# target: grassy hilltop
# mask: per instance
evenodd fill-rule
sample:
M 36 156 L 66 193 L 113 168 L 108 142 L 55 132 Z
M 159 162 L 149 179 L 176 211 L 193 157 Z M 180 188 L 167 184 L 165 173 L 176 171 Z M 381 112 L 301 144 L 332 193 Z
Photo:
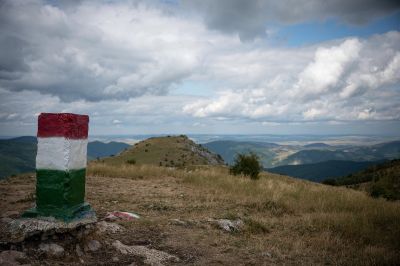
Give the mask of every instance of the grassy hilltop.
M 186 136 L 184 134 L 179 136 L 155 137 L 137 143 L 132 147 L 124 151 L 119 155 L 105 159 L 105 163 L 113 165 L 130 164 L 148 164 L 171 167 L 179 167 L 191 165 L 217 165 L 224 164 L 223 159 L 218 155 L 212 153 L 202 146 L 195 143 Z
M 372 265 L 396 265 L 400 259 L 400 203 L 371 198 L 365 192 L 339 187 L 333 187 L 265 172 L 255 181 L 243 176 L 231 176 L 226 166 L 201 165 L 187 168 L 158 166 L 159 159 L 164 157 L 164 152 L 174 148 L 159 147 L 163 152 L 155 152 L 156 146 L 143 142 L 133 149 L 103 161 L 93 161 L 88 165 L 86 197 L 101 219 L 109 210 L 134 211 L 142 217 L 136 221 L 118 221 L 127 231 L 113 234 L 93 236 L 104 245 L 99 251 L 85 254 L 82 258 L 86 264 L 111 264 L 126 265 L 133 262 L 143 266 L 143 258 L 117 253 L 110 243 L 116 240 L 128 245 L 139 245 L 167 252 L 178 257 L 180 262 L 166 262 L 166 265 Z M 17 176 L 0 181 L 1 211 L 16 210 L 21 212 L 33 204 L 35 176 Z M 71 253 L 62 259 L 48 258 L 44 259 L 37 254 L 31 253 L 29 262 L 33 264 L 47 263 L 51 265 L 63 263 L 80 264 L 79 258 L 75 254 L 75 242 L 59 242 Z M 240 231 L 231 233 L 222 230 L 210 221 L 223 218 L 243 220 L 244 226 Z M 142 150 L 148 148 L 146 155 L 153 149 L 153 155 L 162 154 L 149 164 L 150 157 L 142 159 L 133 151 L 138 148 Z M 137 160 L 136 164 L 125 162 L 133 157 Z M 160 140 L 152 139 L 152 144 Z M 118 262 L 112 260 L 118 256 Z M 175 141 L 174 145 L 183 144 Z

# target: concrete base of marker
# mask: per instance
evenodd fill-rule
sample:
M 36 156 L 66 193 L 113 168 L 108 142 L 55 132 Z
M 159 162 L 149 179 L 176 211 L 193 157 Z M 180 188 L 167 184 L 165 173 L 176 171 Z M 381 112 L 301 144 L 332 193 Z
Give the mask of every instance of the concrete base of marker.
M 94 212 L 89 204 L 85 202 L 85 203 L 73 207 L 55 210 L 51 209 L 46 209 L 34 207 L 25 211 L 22 215 L 23 218 L 40 218 L 44 219 L 48 218 L 52 218 L 58 219 L 65 223 L 69 223 L 80 220 L 85 217 L 92 214 L 95 216 Z
M 6 218 L 0 219 L 0 244 L 11 243 L 19 243 L 31 237 L 36 236 L 49 235 L 72 232 L 79 230 L 82 228 L 90 228 L 94 229 L 94 224 L 98 221 L 94 211 L 93 210 L 82 212 L 80 218 L 66 222 L 50 217 L 24 218 L 14 219 Z

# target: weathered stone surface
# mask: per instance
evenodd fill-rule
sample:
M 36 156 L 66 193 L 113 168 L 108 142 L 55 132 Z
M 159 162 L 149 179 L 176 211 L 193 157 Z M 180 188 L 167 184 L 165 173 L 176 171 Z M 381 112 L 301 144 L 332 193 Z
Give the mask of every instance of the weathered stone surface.
M 101 233 L 115 233 L 124 231 L 124 228 L 121 226 L 115 223 L 105 222 L 106 221 L 101 221 L 96 224 L 97 228 L 97 230 Z
M 64 256 L 64 252 L 65 252 L 63 247 L 57 244 L 53 243 L 47 244 L 41 243 L 39 246 L 39 250 L 46 253 L 47 256 L 52 257 L 58 257 L 56 258 L 62 257 Z
M 101 247 L 101 243 L 98 241 L 93 239 L 88 241 L 87 242 L 85 246 L 85 249 L 90 251 L 94 252 L 100 249 Z
M 234 220 L 224 219 L 216 219 L 218 220 L 212 219 L 208 219 L 208 221 L 215 224 L 221 229 L 228 232 L 236 232 L 241 230 L 244 224 L 242 220 L 238 219 Z
M 0 220 L 0 243 L 16 243 L 24 241 L 25 239 L 35 235 L 50 235 L 55 233 L 59 233 L 68 232 L 74 230 L 79 227 L 96 223 L 97 219 L 94 212 L 88 212 L 87 214 L 79 219 L 68 222 L 64 222 L 50 217 L 30 218 L 24 218 L 16 219 L 4 218 Z
M 23 261 L 26 260 L 26 256 L 25 253 L 13 250 L 9 250 L 5 251 L 2 251 L 0 254 L 0 265 L 5 266 L 11 266 L 22 265 L 27 266 L 31 264 L 23 264 Z
M 179 261 L 179 258 L 175 256 L 159 250 L 147 248 L 148 247 L 136 245 L 132 246 L 125 245 L 119 241 L 117 240 L 112 244 L 116 249 L 116 250 L 123 254 L 131 254 L 136 256 L 140 256 L 145 258 L 144 262 L 147 264 L 154 266 L 159 266 L 164 265 L 163 263 L 167 261 Z

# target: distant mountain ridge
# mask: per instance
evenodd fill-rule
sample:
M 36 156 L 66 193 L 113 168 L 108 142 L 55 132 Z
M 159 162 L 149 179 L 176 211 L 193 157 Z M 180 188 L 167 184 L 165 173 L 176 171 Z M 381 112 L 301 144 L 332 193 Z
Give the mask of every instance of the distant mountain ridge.
M 25 143 L 37 143 L 37 138 L 33 136 L 20 136 L 22 137 L 17 137 L 9 139 L 4 139 L 0 140 L 1 141 L 11 141 Z
M 304 147 L 311 148 L 326 148 L 331 147 L 333 146 L 323 143 L 313 143 L 309 144 L 303 145 Z
M 328 161 L 354 161 L 358 162 L 388 160 L 400 158 L 400 141 L 395 141 L 366 146 L 344 145 L 330 145 L 323 143 L 312 143 L 304 145 L 281 145 L 272 143 L 233 141 L 215 141 L 203 144 L 212 151 L 221 155 L 227 163 L 231 164 L 234 158 L 237 153 L 246 153 L 251 151 L 255 153 L 259 156 L 264 168 L 271 168 L 286 165 L 293 165 L 310 164 Z
M 37 145 L 37 138 L 32 136 L 24 136 L 8 139 L 0 139 L 0 179 L 11 175 L 16 174 L 33 171 L 35 170 Z M 88 160 L 115 155 L 131 146 L 125 143 L 115 142 L 103 143 L 98 141 L 88 142 L 88 152 L 87 150 Z
M 273 143 L 263 142 L 258 142 L 232 141 L 214 141 L 207 143 L 203 144 L 203 146 L 207 147 L 209 150 L 222 156 L 225 162 L 232 164 L 234 160 L 237 153 L 247 153 L 251 151 L 256 153 L 260 158 L 263 165 L 270 165 L 277 154 L 274 149 L 280 147 L 281 145 Z
M 288 165 L 305 164 L 316 163 L 331 160 L 339 160 L 358 161 L 360 162 L 365 161 L 369 161 L 388 160 L 398 158 L 400 158 L 400 141 L 393 141 L 391 142 L 377 144 L 369 146 L 352 146 L 344 148 L 340 147 L 334 150 L 328 149 L 323 150 L 319 149 L 305 150 L 301 150 L 289 156 L 285 159 L 281 161 L 280 165 Z
M 264 169 L 269 172 L 280 174 L 308 180 L 316 182 L 321 182 L 329 178 L 335 178 L 351 174 L 365 169 L 373 165 L 379 164 L 383 161 L 366 161 L 362 162 L 348 161 L 334 160 L 325 161 L 311 164 L 293 165 L 288 165 L 280 166 L 272 168 Z
M 118 154 L 124 150 L 130 147 L 131 145 L 125 143 L 119 142 L 110 142 L 106 143 L 98 141 L 93 141 L 88 143 L 88 158 L 92 159 L 106 157 L 113 155 L 117 155 Z
M 20 138 L 0 140 L 0 179 L 7 176 L 20 173 L 27 172 L 31 171 L 35 169 L 35 159 L 37 147 L 36 138 L 34 137 L 20 137 Z

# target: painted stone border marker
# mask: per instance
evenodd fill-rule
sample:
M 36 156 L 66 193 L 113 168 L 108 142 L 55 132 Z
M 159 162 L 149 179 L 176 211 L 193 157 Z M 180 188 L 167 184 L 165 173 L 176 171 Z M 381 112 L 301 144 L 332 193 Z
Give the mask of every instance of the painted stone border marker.
M 38 119 L 36 170 L 37 181 L 36 186 L 36 207 L 24 212 L 23 217 L 51 217 L 65 221 L 70 221 L 84 217 L 89 213 L 95 215 L 89 204 L 84 201 L 85 195 L 85 182 L 87 159 L 88 129 L 89 117 L 86 115 L 82 115 L 67 113 L 41 113 Z

